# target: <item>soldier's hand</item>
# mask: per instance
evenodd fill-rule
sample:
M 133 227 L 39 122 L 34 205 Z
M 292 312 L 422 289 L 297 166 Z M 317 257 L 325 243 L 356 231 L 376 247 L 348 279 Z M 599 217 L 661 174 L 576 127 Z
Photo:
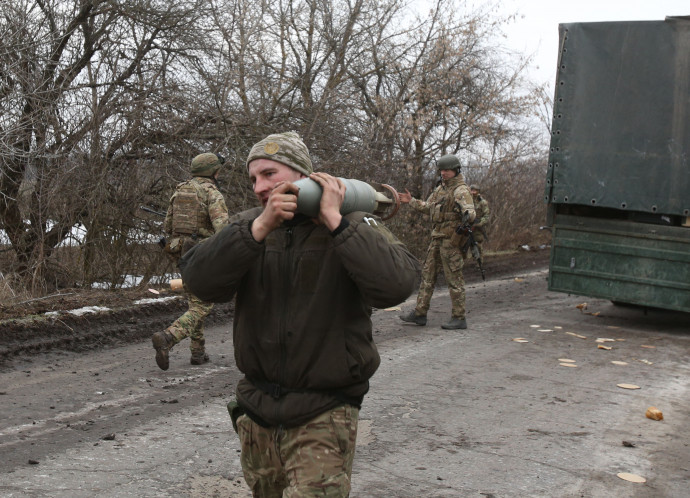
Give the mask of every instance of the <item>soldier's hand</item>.
M 323 224 L 331 231 L 335 230 L 339 225 L 342 219 L 340 211 L 345 195 L 346 187 L 340 179 L 322 172 L 310 174 L 310 178 L 319 184 L 322 188 L 322 192 L 319 209 L 318 222 Z
M 399 199 L 402 204 L 406 204 L 410 202 L 412 200 L 412 196 L 408 189 L 405 189 L 405 193 L 399 193 Z
M 280 226 L 284 220 L 289 220 L 294 217 L 297 207 L 297 193 L 298 189 L 292 182 L 280 182 L 275 185 L 270 194 L 267 202 L 262 214 L 253 221 L 251 230 L 253 238 L 259 242 L 265 239 L 268 234 Z

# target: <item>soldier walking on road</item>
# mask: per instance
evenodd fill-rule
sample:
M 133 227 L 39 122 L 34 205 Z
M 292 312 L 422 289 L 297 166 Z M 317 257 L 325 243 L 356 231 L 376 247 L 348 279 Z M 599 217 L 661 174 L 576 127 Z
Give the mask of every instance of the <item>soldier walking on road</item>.
M 362 212 L 340 214 L 346 187 L 342 180 L 322 172 L 314 173 L 308 148 L 294 131 L 270 135 L 252 146 L 246 165 L 256 196 L 263 206 L 234 215 L 230 224 L 208 241 L 193 248 L 180 262 L 183 277 L 192 292 L 215 303 L 235 299 L 233 338 L 236 365 L 244 375 L 237 385 L 234 401 L 227 405 L 242 446 L 240 459 L 245 479 L 255 497 L 348 496 L 360 407 L 369 388 L 369 380 L 381 363 L 372 335 L 371 307 L 388 307 L 402 302 L 413 292 L 419 263 L 374 214 Z M 323 188 L 317 218 L 296 212 L 299 189 L 293 182 L 308 176 Z
M 487 232 L 490 215 L 490 210 L 487 200 L 481 195 L 481 191 L 479 185 L 471 185 L 470 189 L 476 214 L 476 218 L 472 226 L 473 234 L 479 253 L 480 259 L 483 255 L 483 251 L 482 247 L 483 243 L 487 238 Z M 463 256 L 465 260 L 471 257 L 471 252 L 469 247 L 466 243 L 466 247 L 464 247 Z
M 222 194 L 218 188 L 217 180 L 224 158 L 214 153 L 204 153 L 195 157 L 191 163 L 192 179 L 177 185 L 175 192 L 172 196 L 164 223 L 164 230 L 171 236 L 164 249 L 176 263 L 187 250 L 219 231 L 228 223 L 228 210 Z M 153 334 L 152 340 L 156 353 L 156 362 L 163 371 L 169 369 L 169 352 L 173 346 L 187 337 L 190 337 L 191 365 L 200 365 L 210 360 L 205 351 L 204 320 L 213 309 L 213 303 L 203 301 L 185 289 L 188 302 L 188 310 L 164 331 Z
M 430 215 L 432 225 L 431 242 L 428 248 L 422 272 L 422 277 L 415 310 L 400 316 L 403 321 L 423 325 L 427 324 L 427 314 L 439 271 L 443 269 L 452 302 L 452 316 L 450 321 L 441 326 L 445 329 L 467 329 L 463 273 L 463 260 L 461 249 L 466 241 L 466 237 L 456 233 L 456 228 L 464 222 L 471 223 L 475 218 L 475 212 L 471 194 L 460 172 L 461 164 L 455 155 L 449 154 L 441 157 L 436 164 L 442 178 L 440 183 L 426 201 L 413 198 L 408 190 L 399 196 L 402 203 L 408 203 L 416 210 Z

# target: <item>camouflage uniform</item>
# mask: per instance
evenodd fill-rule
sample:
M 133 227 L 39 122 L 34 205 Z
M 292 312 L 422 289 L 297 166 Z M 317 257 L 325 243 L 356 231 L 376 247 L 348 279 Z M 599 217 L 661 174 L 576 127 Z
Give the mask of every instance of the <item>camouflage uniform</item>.
M 222 194 L 218 189 L 216 182 L 212 176 L 221 166 L 217 155 L 208 153 L 199 155 L 193 160 L 192 174 L 207 175 L 211 172 L 211 176 L 194 176 L 191 180 L 178 184 L 171 198 L 164 224 L 164 230 L 171 235 L 164 249 L 176 263 L 187 250 L 219 231 L 228 223 L 228 211 Z M 213 303 L 203 301 L 187 291 L 185 285 L 185 292 L 188 303 L 188 310 L 167 328 L 164 334 L 167 339 L 167 348 L 161 362 L 160 351 L 157 355 L 156 359 L 162 369 L 167 369 L 167 353 L 175 344 L 190 336 L 191 364 L 199 364 L 209 360 L 205 352 L 204 321 L 213 308 Z M 154 333 L 154 347 L 159 351 L 161 343 L 157 342 Z M 216 170 L 204 168 L 204 163 L 212 164 Z
M 469 189 L 478 191 L 476 195 L 472 195 L 476 216 L 475 221 L 472 226 L 473 230 L 473 235 L 476 242 L 480 257 L 482 257 L 483 253 L 482 245 L 486 238 L 486 231 L 488 227 L 490 212 L 489 205 L 485 198 L 483 198 L 479 192 L 479 188 L 473 185 Z M 463 254 L 464 259 L 471 257 L 471 252 L 468 247 Z
M 439 271 L 443 269 L 452 302 L 452 314 L 454 318 L 465 319 L 465 298 L 464 281 L 462 273 L 463 261 L 460 249 L 465 242 L 464 238 L 455 233 L 455 228 L 462 223 L 463 213 L 468 212 L 471 221 L 475 214 L 470 192 L 459 172 L 455 177 L 441 183 L 432 193 L 426 201 L 412 198 L 410 206 L 419 211 L 429 214 L 432 222 L 432 239 L 428 249 L 422 272 L 422 280 L 419 290 L 415 312 L 419 316 L 426 316 Z
M 253 421 L 245 414 L 236 419 L 242 449 L 241 462 L 245 479 L 254 496 L 263 497 L 302 497 L 307 496 L 348 497 L 351 486 L 350 481 L 355 450 L 359 409 L 350 405 L 343 405 L 319 415 L 305 425 L 292 428 L 274 427 L 263 427 Z

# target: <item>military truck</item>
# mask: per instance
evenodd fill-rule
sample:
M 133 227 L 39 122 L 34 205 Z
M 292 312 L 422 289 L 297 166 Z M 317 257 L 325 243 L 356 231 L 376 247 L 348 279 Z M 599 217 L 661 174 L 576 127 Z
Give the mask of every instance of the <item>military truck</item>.
M 662 21 L 575 23 L 559 25 L 559 52 L 551 142 L 546 180 L 547 224 L 552 230 L 548 286 L 550 290 L 611 300 L 617 303 L 690 312 L 690 17 L 668 17 Z

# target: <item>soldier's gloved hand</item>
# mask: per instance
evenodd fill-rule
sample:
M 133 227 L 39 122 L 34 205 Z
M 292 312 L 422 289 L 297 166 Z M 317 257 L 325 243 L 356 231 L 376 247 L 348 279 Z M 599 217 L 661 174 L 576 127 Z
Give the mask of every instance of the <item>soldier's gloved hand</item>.
M 459 235 L 467 235 L 471 232 L 469 225 L 458 225 L 455 230 L 455 232 Z

